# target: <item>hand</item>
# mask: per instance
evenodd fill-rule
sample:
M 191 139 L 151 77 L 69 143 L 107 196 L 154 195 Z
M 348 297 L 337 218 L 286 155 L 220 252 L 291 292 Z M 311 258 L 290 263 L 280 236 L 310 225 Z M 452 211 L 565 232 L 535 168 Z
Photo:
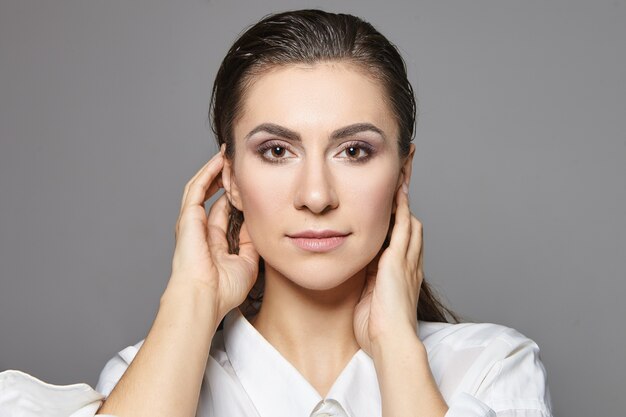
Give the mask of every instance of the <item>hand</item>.
M 410 212 L 406 185 L 402 185 L 396 195 L 396 213 L 389 246 L 380 253 L 367 267 L 365 285 L 361 298 L 354 311 L 354 330 L 357 341 L 363 350 L 371 356 L 373 346 L 383 340 L 391 340 L 411 332 L 414 337 L 417 333 L 417 307 L 421 284 L 423 280 L 422 255 L 422 224 Z
M 222 187 L 221 173 L 224 163 L 224 155 L 220 152 L 198 171 L 185 187 L 180 212 L 176 226 L 176 244 L 172 265 L 172 275 L 168 284 L 168 290 L 183 287 L 206 286 L 214 298 L 218 323 L 232 309 L 241 304 L 252 287 L 257 277 L 259 257 L 248 235 L 245 223 L 241 226 L 239 254 L 229 254 L 226 233 L 228 225 L 229 205 L 225 194 L 218 198 L 211 208 L 207 217 L 205 210 L 204 203 Z

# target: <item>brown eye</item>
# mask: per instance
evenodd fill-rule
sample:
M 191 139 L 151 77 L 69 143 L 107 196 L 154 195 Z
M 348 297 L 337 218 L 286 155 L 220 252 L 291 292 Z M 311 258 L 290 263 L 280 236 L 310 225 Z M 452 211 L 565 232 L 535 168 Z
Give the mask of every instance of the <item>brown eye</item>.
M 341 150 L 337 156 L 338 157 L 345 160 L 345 162 L 356 163 L 363 163 L 368 161 L 376 152 L 375 148 L 365 142 L 361 141 L 356 142 L 344 144 Z
M 262 144 L 257 148 L 257 152 L 264 161 L 275 163 L 280 163 L 287 162 L 296 156 L 293 152 L 289 150 L 289 146 L 277 141 L 269 141 Z
M 348 157 L 353 158 L 357 158 L 360 156 L 361 156 L 362 151 L 361 149 L 357 147 L 352 146 L 347 148 L 346 149 L 346 153 Z
M 273 157 L 279 158 L 285 155 L 285 147 L 275 146 L 271 148 L 271 153 Z

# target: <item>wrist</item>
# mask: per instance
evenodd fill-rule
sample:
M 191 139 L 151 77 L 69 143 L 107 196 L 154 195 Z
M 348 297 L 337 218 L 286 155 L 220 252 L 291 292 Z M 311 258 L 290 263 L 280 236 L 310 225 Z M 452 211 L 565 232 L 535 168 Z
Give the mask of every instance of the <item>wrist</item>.
M 403 415 L 408 410 L 413 410 L 420 415 L 429 416 L 444 416 L 447 411 L 447 406 L 443 397 L 433 376 L 428 359 L 428 352 L 416 333 L 405 333 L 389 339 L 385 342 L 380 342 L 373 346 L 373 360 L 380 388 L 383 411 L 383 415 Z
M 415 331 L 406 330 L 402 332 L 389 333 L 382 335 L 372 342 L 372 358 L 376 364 L 386 364 L 392 361 L 401 360 L 408 357 L 413 359 L 418 358 L 427 360 L 427 352 L 422 342 Z
M 172 285 L 170 283 L 161 297 L 157 316 L 166 316 L 170 320 L 179 322 L 181 321 L 190 326 L 198 326 L 212 329 L 214 333 L 222 318 L 219 313 L 217 298 L 214 292 L 208 286 L 193 283 Z
M 382 323 L 378 323 L 372 327 L 372 323 L 370 323 L 369 335 L 372 347 L 376 346 L 378 348 L 386 348 L 390 345 L 395 345 L 399 343 L 409 343 L 419 339 L 418 335 L 417 324 L 408 320 L 402 320 L 396 319 Z

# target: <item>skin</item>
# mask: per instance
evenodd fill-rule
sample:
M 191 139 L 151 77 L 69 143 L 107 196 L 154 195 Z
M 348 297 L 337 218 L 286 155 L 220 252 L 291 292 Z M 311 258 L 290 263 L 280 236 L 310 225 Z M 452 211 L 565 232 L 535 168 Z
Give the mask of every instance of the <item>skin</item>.
M 176 230 L 176 244 L 171 277 L 153 325 L 140 351 L 99 412 L 120 416 L 194 416 L 212 337 L 221 319 L 244 300 L 256 278 L 259 255 L 266 263 L 264 303 L 251 323 L 324 396 L 352 356 L 361 348 L 373 358 L 379 382 L 384 416 L 443 416 L 448 409 L 430 372 L 426 352 L 417 335 L 416 306 L 423 277 L 421 224 L 410 212 L 407 195 L 414 147 L 406 158 L 398 157 L 397 126 L 382 87 L 360 70 L 346 63 L 319 63 L 312 66 L 293 65 L 270 70 L 256 77 L 243 99 L 243 111 L 234 126 L 235 154 L 233 161 L 224 157 L 224 148 L 195 175 L 186 185 Z M 339 247 L 323 253 L 304 251 L 288 237 L 303 230 L 339 230 L 347 236 Z M 240 255 L 229 254 L 226 239 L 228 201 L 245 213 L 245 221 L 240 233 Z M 225 192 L 205 215 L 204 203 L 223 186 Z M 394 212 L 390 245 L 381 251 Z M 347 135 L 337 134 L 357 125 L 361 127 Z
M 235 156 L 233 165 L 228 161 L 223 177 L 225 187 L 234 205 L 244 212 L 249 232 L 257 250 L 268 265 L 267 278 L 274 280 L 280 277 L 308 290 L 307 296 L 337 288 L 362 270 L 377 254 L 387 233 L 394 195 L 401 183 L 401 162 L 398 156 L 396 122 L 381 99 L 383 93 L 379 85 L 343 64 L 319 64 L 314 67 L 292 66 L 273 70 L 258 78 L 246 92 L 242 117 L 235 126 Z M 345 243 L 335 250 L 322 255 L 308 253 L 295 247 L 285 235 L 309 229 L 329 229 L 350 233 Z M 380 129 L 381 133 L 366 130 L 335 140 L 330 139 L 333 131 L 360 123 L 368 123 Z M 248 134 L 263 124 L 276 125 L 300 137 L 296 140 L 264 130 Z M 284 147 L 284 155 L 277 157 L 263 147 L 268 145 Z M 353 144 L 361 155 L 350 157 L 345 148 Z M 373 148 L 369 156 L 365 146 Z
M 295 65 L 272 70 L 260 77 L 246 93 L 242 116 L 235 125 L 235 161 L 227 161 L 222 178 L 231 203 L 244 212 L 248 231 L 256 249 L 266 262 L 264 301 L 259 314 L 253 321 L 254 326 L 324 395 L 343 368 L 359 348 L 352 331 L 354 310 L 364 286 L 365 269 L 381 248 L 388 230 L 395 192 L 401 185 L 405 170 L 410 170 L 410 157 L 404 167 L 398 155 L 397 123 L 384 102 L 381 86 L 348 65 L 332 63 L 313 66 Z M 334 230 L 349 234 L 342 246 L 327 253 L 307 252 L 294 245 L 288 235 L 310 229 L 317 230 Z M 361 130 L 333 140 L 333 132 L 360 124 Z M 283 155 L 274 155 L 269 146 L 280 149 Z M 351 145 L 356 156 L 348 154 Z

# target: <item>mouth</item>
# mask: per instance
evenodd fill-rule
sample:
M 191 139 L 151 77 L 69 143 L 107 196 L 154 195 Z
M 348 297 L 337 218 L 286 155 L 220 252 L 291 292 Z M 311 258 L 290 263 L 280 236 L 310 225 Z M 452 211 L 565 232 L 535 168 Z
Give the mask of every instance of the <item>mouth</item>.
M 297 247 L 305 251 L 321 253 L 330 251 L 342 245 L 350 233 L 346 233 L 330 230 L 315 231 L 311 230 L 293 234 L 287 235 L 290 241 Z

